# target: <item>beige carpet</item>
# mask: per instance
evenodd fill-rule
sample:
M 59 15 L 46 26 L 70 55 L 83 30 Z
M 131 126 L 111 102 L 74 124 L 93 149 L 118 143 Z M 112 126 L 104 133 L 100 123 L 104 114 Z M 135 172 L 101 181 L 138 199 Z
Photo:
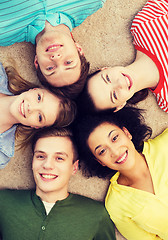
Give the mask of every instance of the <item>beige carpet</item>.
M 129 29 L 132 20 L 135 15 L 142 7 L 146 2 L 146 0 L 107 0 L 104 7 L 87 19 L 84 23 L 75 29 L 73 31 L 74 38 L 83 46 L 86 57 L 90 62 L 92 71 L 98 68 L 106 66 L 111 66 L 130 63 L 135 57 L 134 49 L 131 42 L 132 40 Z M 31 188 L 35 185 L 32 179 L 31 164 L 31 152 L 29 146 L 25 152 L 18 151 L 5 169 L 0 170 L 0 188 L 15 188 L 19 189 L 24 188 Z M 28 80 L 33 81 L 37 81 L 37 80 L 33 64 L 34 48 L 30 43 L 17 43 L 9 47 L 0 47 L 0 61 L 6 66 L 11 58 L 15 59 L 19 70 L 22 76 Z M 99 200 L 103 201 L 108 187 L 108 182 L 97 178 L 93 178 L 87 179 L 82 176 L 81 172 L 77 172 L 79 173 L 71 179 L 69 190 L 72 192 L 77 193 Z M 168 125 L 168 114 L 164 113 L 157 105 L 154 97 L 151 93 L 148 98 L 137 106 L 146 109 L 145 117 L 146 121 L 153 130 L 152 138 L 162 132 Z M 119 240 L 123 238 L 117 234 Z

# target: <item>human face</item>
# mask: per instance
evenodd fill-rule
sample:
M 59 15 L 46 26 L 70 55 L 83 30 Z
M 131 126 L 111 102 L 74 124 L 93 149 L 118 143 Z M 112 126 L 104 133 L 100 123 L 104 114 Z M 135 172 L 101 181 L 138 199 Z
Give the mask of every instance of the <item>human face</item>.
M 134 94 L 133 85 L 133 80 L 130 76 L 130 72 L 125 68 L 123 67 L 114 67 L 112 68 L 105 68 L 101 71 L 99 72 L 90 79 L 88 83 L 88 92 L 91 97 L 96 108 L 99 110 L 107 109 L 112 108 L 116 108 L 116 110 L 120 110 L 125 105 L 127 100 L 131 98 Z
M 73 156 L 73 149 L 71 140 L 67 137 L 47 137 L 45 138 L 41 138 L 37 141 L 35 146 L 32 167 L 35 181 L 36 185 L 36 194 L 44 200 L 48 194 L 52 199 L 57 196 L 60 200 L 66 198 L 68 193 L 68 185 L 71 175 L 75 174 L 78 168 L 78 161 L 73 163 L 74 154 Z
M 11 113 L 14 118 L 16 123 L 20 123 L 24 125 L 33 127 L 37 128 L 47 126 L 53 125 L 58 115 L 59 111 L 60 100 L 59 100 L 57 96 L 51 93 L 45 89 L 39 88 L 35 88 L 22 93 L 19 95 L 15 96 L 15 99 L 11 105 L 10 108 Z
M 136 152 L 135 148 L 131 140 L 132 138 L 131 134 L 130 134 L 126 128 L 121 129 L 115 125 L 105 122 L 95 128 L 93 132 L 90 135 L 88 139 L 88 145 L 91 151 L 96 158 L 98 162 L 104 166 L 106 166 L 111 169 L 116 170 L 121 172 L 126 170 L 130 170 L 134 163 L 135 156 Z
M 50 84 L 56 87 L 60 87 L 72 84 L 76 82 L 79 79 L 81 70 L 81 64 L 78 51 L 82 50 L 81 49 L 78 44 L 74 42 L 71 36 L 66 33 L 62 33 L 61 31 L 56 31 L 54 30 L 52 31 L 45 32 L 37 43 L 35 61 L 35 67 L 39 66 L 44 76 Z

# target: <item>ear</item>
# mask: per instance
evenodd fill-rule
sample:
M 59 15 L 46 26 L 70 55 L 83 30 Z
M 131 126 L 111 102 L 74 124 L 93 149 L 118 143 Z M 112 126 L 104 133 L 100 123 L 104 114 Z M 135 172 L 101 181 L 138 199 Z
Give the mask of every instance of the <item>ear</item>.
M 113 111 L 116 112 L 123 108 L 126 104 L 126 102 L 121 105 L 117 107 L 115 107 L 117 108 Z
M 128 130 L 127 128 L 123 127 L 122 129 L 126 135 L 130 140 L 132 140 L 132 136 Z
M 76 174 L 78 170 L 79 160 L 76 160 L 74 164 L 73 162 L 73 168 L 72 175 L 75 175 Z
M 37 55 L 35 55 L 34 62 L 35 68 L 37 69 L 38 68 L 38 64 Z
M 82 49 L 81 45 L 76 42 L 75 41 L 75 45 L 77 49 L 80 53 L 82 55 L 84 55 L 83 49 Z

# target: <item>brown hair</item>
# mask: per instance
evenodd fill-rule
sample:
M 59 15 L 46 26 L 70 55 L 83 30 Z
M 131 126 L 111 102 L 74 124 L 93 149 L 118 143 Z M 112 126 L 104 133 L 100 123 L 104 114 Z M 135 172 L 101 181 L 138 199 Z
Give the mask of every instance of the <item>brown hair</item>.
M 58 91 L 58 89 L 67 97 L 73 99 L 75 99 L 79 94 L 82 90 L 84 86 L 89 70 L 90 64 L 86 59 L 85 56 L 78 51 L 79 56 L 81 63 L 81 71 L 79 79 L 74 83 L 66 86 L 60 87 L 55 87 L 48 83 L 47 79 L 46 79 L 42 73 L 40 68 L 38 64 L 37 72 L 37 75 L 41 84 L 54 93 Z
M 53 125 L 55 125 L 58 127 L 63 127 L 67 126 L 74 120 L 76 113 L 76 104 L 72 101 L 70 99 L 66 98 L 61 94 L 58 92 L 59 93 L 55 93 L 60 101 L 59 106 L 59 114 L 56 120 Z M 5 68 L 8 77 L 9 83 L 8 82 L 8 87 L 11 93 L 15 95 L 21 94 L 22 92 L 27 91 L 32 88 L 39 87 L 38 85 L 27 81 L 20 76 L 16 70 L 16 69 L 10 66 Z M 18 144 L 20 148 L 24 147 L 30 142 L 33 135 L 37 130 L 28 126 L 26 126 L 19 124 L 17 128 L 16 135 L 16 139 L 20 139 Z
M 78 154 L 76 145 L 72 132 L 67 128 L 61 128 L 59 129 L 55 127 L 46 127 L 48 128 L 38 130 L 34 135 L 32 139 L 32 145 L 31 143 L 33 154 L 37 141 L 42 138 L 55 137 L 65 137 L 69 138 L 72 144 L 73 152 L 73 163 L 78 160 Z

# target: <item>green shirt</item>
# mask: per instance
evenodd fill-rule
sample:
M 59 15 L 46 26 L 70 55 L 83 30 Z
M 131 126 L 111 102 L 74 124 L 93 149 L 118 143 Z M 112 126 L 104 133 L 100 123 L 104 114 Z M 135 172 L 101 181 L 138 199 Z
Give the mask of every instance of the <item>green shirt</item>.
M 111 239 L 115 240 L 115 235 L 114 226 L 102 203 L 90 199 L 83 196 L 71 194 L 65 199 L 61 201 L 57 201 L 47 216 L 46 213 L 45 208 L 40 198 L 36 195 L 34 191 L 28 190 L 2 190 L 0 193 L 0 233 L 3 240 L 41 240 L 39 239 L 48 240 L 54 239 L 63 240 L 106 240 Z

